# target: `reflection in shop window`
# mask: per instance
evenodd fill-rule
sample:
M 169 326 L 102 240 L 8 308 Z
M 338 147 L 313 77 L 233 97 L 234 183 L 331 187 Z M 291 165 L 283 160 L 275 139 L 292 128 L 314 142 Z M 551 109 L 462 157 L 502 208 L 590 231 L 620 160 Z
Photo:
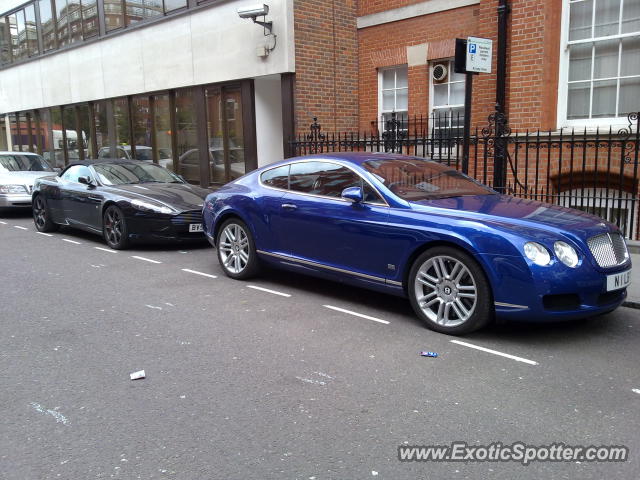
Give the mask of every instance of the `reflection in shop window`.
M 40 119 L 40 132 L 43 158 L 53 167 L 62 167 L 63 163 L 57 164 L 55 154 L 55 150 L 53 144 L 53 130 L 50 112 L 50 109 L 39 109 Z
M 119 146 L 126 146 L 125 151 L 130 152 L 131 137 L 128 102 L 127 98 L 120 98 L 113 101 L 113 107 L 115 130 L 116 128 L 115 134 L 116 144 Z M 122 153 L 120 150 L 116 158 L 128 158 L 130 155 Z
M 55 23 L 53 19 L 51 0 L 39 0 L 40 19 L 43 38 L 44 51 L 48 51 L 56 47 L 56 42 Z
M 108 124 L 107 101 L 96 101 L 93 105 L 96 134 L 96 142 L 98 150 L 96 155 L 100 157 L 100 153 L 109 148 L 110 140 Z
M 81 0 L 82 20 L 82 24 L 83 38 L 89 38 L 98 34 L 98 24 L 97 7 L 96 0 Z
M 143 21 L 163 15 L 163 5 L 162 0 L 126 0 L 126 25 L 130 25 L 139 22 Z
M 107 32 L 120 28 L 124 26 L 122 6 L 121 0 L 104 0 L 104 9 L 106 28 Z
M 135 146 L 135 158 L 139 160 L 153 162 L 153 155 L 151 139 L 151 120 L 149 104 L 149 99 L 146 95 L 132 98 L 133 132 L 133 139 Z
M 158 151 L 158 161 L 160 165 L 173 171 L 174 170 L 171 138 L 172 134 L 171 128 L 170 103 L 168 95 L 158 95 L 154 97 L 155 125 L 155 140 Z
M 34 4 L 26 6 L 24 10 L 25 16 L 25 20 L 26 40 L 27 46 L 28 56 L 33 56 L 38 54 L 39 52 L 35 12 L 35 8 Z
M 11 49 L 10 31 L 9 27 L 8 18 L 4 16 L 0 16 L 0 64 L 2 65 L 7 64 L 11 62 Z
M 164 11 L 167 12 L 178 9 L 187 7 L 187 1 L 185 0 L 164 0 Z
M 197 119 L 192 90 L 187 89 L 176 92 L 175 102 L 176 104 L 176 129 L 178 165 L 178 174 L 182 175 L 188 182 L 200 184 L 200 166 L 197 136 Z

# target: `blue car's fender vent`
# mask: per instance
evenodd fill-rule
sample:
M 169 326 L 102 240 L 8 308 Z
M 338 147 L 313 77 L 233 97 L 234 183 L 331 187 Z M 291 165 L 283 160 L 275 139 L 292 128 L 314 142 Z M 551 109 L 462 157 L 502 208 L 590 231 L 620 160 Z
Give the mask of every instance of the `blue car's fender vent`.
M 597 264 L 602 268 L 618 266 L 626 262 L 629 257 L 628 251 L 623 237 L 618 233 L 606 233 L 597 235 L 588 239 L 587 242 L 591 252 L 596 260 Z
M 202 212 L 198 210 L 193 210 L 195 211 L 190 211 L 181 213 L 172 217 L 170 222 L 175 225 L 195 224 L 199 223 L 203 223 L 203 219 Z

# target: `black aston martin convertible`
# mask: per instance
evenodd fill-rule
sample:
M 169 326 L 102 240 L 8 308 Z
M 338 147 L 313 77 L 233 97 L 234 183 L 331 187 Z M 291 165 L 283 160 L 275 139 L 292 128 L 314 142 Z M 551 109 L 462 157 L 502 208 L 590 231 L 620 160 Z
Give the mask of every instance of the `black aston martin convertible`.
M 91 160 L 70 165 L 57 175 L 40 178 L 34 184 L 32 200 L 35 226 L 41 232 L 55 231 L 59 225 L 66 225 L 102 235 L 109 246 L 115 249 L 125 249 L 131 241 L 176 240 L 199 240 L 204 238 L 202 231 L 202 206 L 207 190 L 188 184 L 180 177 L 162 167 L 151 163 L 128 160 Z

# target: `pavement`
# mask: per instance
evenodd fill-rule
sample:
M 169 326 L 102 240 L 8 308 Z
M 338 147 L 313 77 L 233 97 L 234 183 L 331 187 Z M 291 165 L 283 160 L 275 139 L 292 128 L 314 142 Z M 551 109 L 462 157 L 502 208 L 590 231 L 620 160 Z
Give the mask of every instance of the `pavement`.
M 640 241 L 630 241 L 628 243 L 632 261 L 632 277 L 631 284 L 627 289 L 627 299 L 624 305 L 633 308 L 640 309 Z
M 424 329 L 405 300 L 273 269 L 246 283 L 225 277 L 209 245 L 143 247 L 117 252 L 107 249 L 100 237 L 67 229 L 48 235 L 37 234 L 28 215 L 0 216 L 0 271 L 4 272 L 0 292 L 0 404 L 0 479 L 238 479 L 257 478 L 278 480 L 373 479 L 619 479 L 640 478 L 640 438 L 636 427 L 640 408 L 640 316 L 635 309 L 622 307 L 607 315 L 579 322 L 495 325 L 460 339 Z M 515 462 L 399 462 L 397 452 L 401 445 L 448 445 L 455 440 L 474 445 L 521 442 L 531 445 L 625 445 L 631 453 L 626 462 L 535 462 L 527 467 Z M 145 369 L 146 379 L 130 381 L 129 373 Z M 438 358 L 420 357 L 421 350 L 437 351 Z

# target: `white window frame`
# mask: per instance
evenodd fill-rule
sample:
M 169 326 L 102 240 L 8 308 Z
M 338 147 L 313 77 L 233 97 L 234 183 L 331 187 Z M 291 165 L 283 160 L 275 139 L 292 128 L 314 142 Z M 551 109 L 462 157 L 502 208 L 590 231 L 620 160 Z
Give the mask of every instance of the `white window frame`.
M 438 110 L 445 110 L 445 107 L 434 107 L 434 97 L 435 99 L 434 89 L 433 70 L 435 65 L 439 64 L 443 64 L 446 62 L 448 71 L 448 75 L 453 75 L 454 62 L 454 58 L 443 58 L 445 59 L 434 60 L 430 62 L 429 69 L 428 87 L 429 89 L 429 120 L 432 120 L 435 112 L 433 108 L 438 108 Z M 466 83 L 466 77 L 462 80 L 453 82 L 449 81 L 446 83 L 449 85 L 448 90 L 448 100 L 451 96 L 451 83 Z M 447 109 L 460 108 L 460 107 L 465 108 L 464 99 L 462 104 L 451 104 L 446 106 Z M 430 134 L 433 129 L 429 128 L 428 134 Z M 458 128 L 463 128 L 462 126 Z
M 406 63 L 392 66 L 380 68 L 378 70 L 378 115 L 379 129 L 382 133 L 385 129 L 383 118 L 383 114 L 390 114 L 394 112 L 399 113 L 408 120 L 408 100 L 409 90 L 408 67 Z M 397 87 L 397 78 L 394 79 L 394 92 L 407 88 L 407 110 L 402 110 L 398 111 L 395 107 L 397 102 L 397 95 L 394 93 L 394 108 L 393 110 L 387 110 L 383 109 L 383 72 L 392 70 L 396 70 L 400 68 L 405 68 L 407 72 L 407 87 Z
M 598 127 L 606 127 L 610 126 L 614 129 L 619 128 L 628 127 L 627 116 L 619 117 L 609 117 L 576 119 L 572 120 L 568 119 L 567 110 L 568 106 L 569 54 L 570 3 L 578 3 L 582 0 L 563 0 L 562 7 L 561 34 L 559 62 L 559 77 L 557 111 L 557 122 L 558 128 L 567 127 L 583 127 L 594 130 Z M 617 39 L 628 37 L 635 37 L 640 36 L 640 33 L 629 33 L 627 34 L 615 35 L 604 37 L 598 37 L 598 40 Z M 621 60 L 619 57 L 618 66 L 618 70 L 620 68 Z M 618 76 L 614 78 L 619 79 L 620 70 L 618 72 Z M 594 7 L 594 16 L 596 11 Z

